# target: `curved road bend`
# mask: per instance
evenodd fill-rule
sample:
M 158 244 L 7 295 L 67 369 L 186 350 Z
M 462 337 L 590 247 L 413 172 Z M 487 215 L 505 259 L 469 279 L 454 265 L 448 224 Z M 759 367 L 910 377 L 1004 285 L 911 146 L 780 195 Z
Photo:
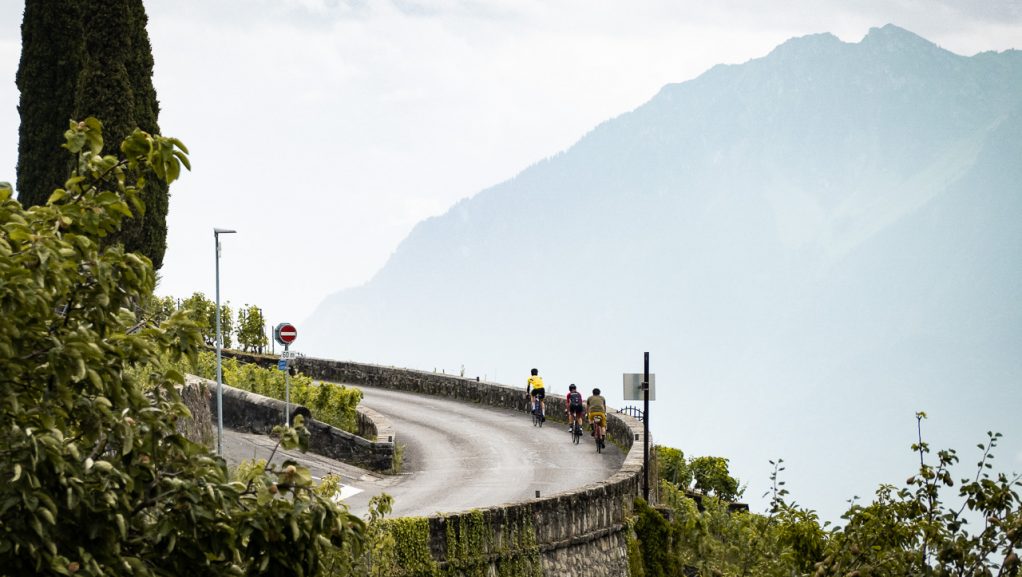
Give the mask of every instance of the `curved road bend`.
M 330 472 L 340 473 L 346 486 L 345 501 L 354 513 L 362 517 L 367 511 L 369 498 L 385 491 L 394 497 L 393 516 L 426 515 L 439 512 L 452 512 L 534 498 L 537 490 L 546 496 L 606 479 L 615 473 L 625 458 L 619 448 L 609 444 L 604 454 L 597 454 L 591 437 L 585 435 L 579 445 L 573 445 L 565 425 L 549 421 L 543 428 L 535 428 L 525 413 L 457 401 L 444 398 L 360 386 L 364 393 L 363 404 L 385 415 L 395 427 L 397 443 L 404 446 L 401 475 L 384 476 L 314 455 L 298 455 L 317 477 Z M 262 443 L 261 457 L 268 455 L 272 440 L 256 435 L 247 435 L 248 441 L 231 432 L 231 443 L 224 442 L 227 458 L 251 458 L 257 447 L 247 444 L 235 446 L 234 440 Z

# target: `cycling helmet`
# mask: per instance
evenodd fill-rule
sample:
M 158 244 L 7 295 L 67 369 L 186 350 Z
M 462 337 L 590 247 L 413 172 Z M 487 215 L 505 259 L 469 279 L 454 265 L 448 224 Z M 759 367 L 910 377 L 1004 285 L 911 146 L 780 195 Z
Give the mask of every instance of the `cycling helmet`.
M 531 370 L 531 375 L 535 376 L 538 375 L 538 369 L 534 368 L 532 369 Z
M 570 384 L 569 386 L 569 390 L 571 391 L 575 391 L 577 388 L 575 384 Z
M 598 388 L 594 388 L 593 390 L 593 394 L 596 395 L 600 395 L 600 389 Z

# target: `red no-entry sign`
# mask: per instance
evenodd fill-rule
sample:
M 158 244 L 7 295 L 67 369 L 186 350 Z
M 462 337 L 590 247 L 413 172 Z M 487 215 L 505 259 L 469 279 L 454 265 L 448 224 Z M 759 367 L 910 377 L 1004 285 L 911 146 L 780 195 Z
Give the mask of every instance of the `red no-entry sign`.
M 286 346 L 294 342 L 297 336 L 297 331 L 293 324 L 286 323 L 281 323 L 274 328 L 274 338 L 279 343 Z

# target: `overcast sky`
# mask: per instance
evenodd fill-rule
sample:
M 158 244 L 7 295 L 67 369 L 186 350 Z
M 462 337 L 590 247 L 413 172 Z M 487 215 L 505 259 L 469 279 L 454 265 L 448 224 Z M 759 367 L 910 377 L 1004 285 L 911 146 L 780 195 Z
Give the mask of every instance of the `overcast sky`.
M 846 41 L 858 42 L 870 27 L 893 22 L 962 55 L 1022 45 L 1020 3 L 1008 0 L 880 0 L 694 1 L 512 0 L 493 1 L 159 0 L 147 2 L 163 133 L 181 138 L 189 146 L 194 169 L 172 187 L 168 245 L 160 293 L 183 297 L 194 291 L 214 294 L 213 227 L 236 228 L 238 235 L 225 237 L 221 268 L 222 300 L 261 305 L 272 322 L 284 320 L 299 324 L 327 294 L 370 280 L 414 224 L 568 146 L 600 122 L 639 106 L 666 84 L 691 79 L 717 63 L 739 63 L 762 56 L 789 37 L 829 31 Z M 19 95 L 14 82 L 20 51 L 21 1 L 1 0 L 0 5 L 0 180 L 15 181 Z

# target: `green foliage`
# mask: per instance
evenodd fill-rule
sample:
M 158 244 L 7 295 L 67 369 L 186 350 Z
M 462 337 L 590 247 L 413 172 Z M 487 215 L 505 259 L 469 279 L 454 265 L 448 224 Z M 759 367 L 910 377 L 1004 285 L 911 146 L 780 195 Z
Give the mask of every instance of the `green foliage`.
M 268 343 L 268 339 L 265 331 L 266 322 L 260 308 L 256 306 L 246 305 L 238 311 L 238 341 L 240 346 L 246 351 L 261 353 Z
M 208 346 L 214 346 L 215 342 L 215 316 L 216 306 L 214 302 L 210 300 L 201 292 L 195 292 L 181 303 L 181 308 L 185 310 L 189 317 L 199 326 L 204 343 Z
M 300 372 L 291 378 L 290 399 L 293 404 L 309 407 L 315 419 L 349 432 L 357 433 L 357 406 L 362 398 L 362 392 L 357 388 L 322 382 L 314 384 L 312 378 Z M 222 358 L 222 381 L 228 385 L 279 400 L 285 400 L 285 372 L 248 363 L 242 363 L 233 358 Z M 208 379 L 215 379 L 215 353 L 204 351 L 199 354 L 194 364 L 180 366 L 181 372 L 190 372 Z
M 742 511 L 730 511 L 727 503 L 716 497 L 702 497 L 702 511 L 692 499 L 666 482 L 661 490 L 672 510 L 671 525 L 677 565 L 695 568 L 699 575 L 756 575 L 781 577 L 794 574 L 793 566 L 777 538 L 778 525 L 766 517 Z
M 726 501 L 734 501 L 743 494 L 739 489 L 739 481 L 729 474 L 728 459 L 720 457 L 697 457 L 688 464 L 695 482 L 694 488 L 705 493 L 714 495 Z
M 115 231 L 139 197 L 139 182 L 126 177 L 141 167 L 171 181 L 178 174 L 176 141 L 135 131 L 122 144 L 126 159 L 102 155 L 101 123 L 92 118 L 72 123 L 66 134 L 67 147 L 74 155 L 74 173 L 64 189 L 55 190 L 47 204 L 24 210 L 7 189 L 0 191 L 0 297 L 5 321 L 0 326 L 0 479 L 0 565 L 8 575 L 318 575 L 322 553 L 329 547 L 359 548 L 364 525 L 315 491 L 308 471 L 291 463 L 265 470 L 245 483 L 229 480 L 225 463 L 177 432 L 176 421 L 189 415 L 176 390 L 184 376 L 170 364 L 194 357 L 202 345 L 196 325 L 184 314 L 174 313 L 159 326 L 140 324 L 133 310 L 152 292 L 156 277 L 149 261 L 118 246 L 98 242 Z M 283 446 L 298 447 L 307 441 L 298 428 L 280 432 Z M 132 368 L 147 365 L 145 389 Z
M 84 54 L 84 36 L 80 14 L 81 4 L 80 0 L 26 0 L 21 30 L 22 48 L 16 83 L 20 93 L 18 108 L 21 120 L 19 131 L 17 173 L 18 198 L 25 207 L 45 204 L 54 189 L 64 184 L 72 170 L 72 158 L 60 148 L 69 118 L 75 115 L 75 85 Z
M 220 305 L 220 316 L 222 348 L 232 348 L 233 344 L 232 337 L 234 330 L 232 311 L 229 302 Z M 212 322 L 214 330 L 213 334 L 215 335 L 216 319 L 214 315 Z M 216 308 L 214 304 L 214 312 Z
M 809 573 L 824 556 L 824 552 L 827 542 L 827 535 L 815 511 L 798 507 L 793 504 L 784 503 L 780 505 L 772 521 L 776 526 L 775 534 L 781 551 L 784 556 L 785 566 L 793 566 L 799 573 Z
M 843 517 L 846 526 L 828 530 L 828 523 L 821 525 L 816 513 L 789 502 L 780 473 L 784 471 L 783 460 L 771 461 L 771 505 L 767 516 L 731 510 L 721 498 L 704 496 L 699 508 L 680 486 L 661 479 L 661 502 L 671 510 L 670 521 L 658 519 L 659 513 L 637 502 L 633 523 L 637 546 L 629 545 L 631 564 L 642 563 L 645 575 L 674 574 L 681 566 L 698 575 L 782 577 L 811 574 L 816 577 L 991 576 L 1019 576 L 1019 553 L 1022 546 L 1022 514 L 1018 489 L 1022 484 L 1019 476 L 994 475 L 991 469 L 999 434 L 989 432 L 987 442 L 978 446 L 982 453 L 974 478 L 961 480 L 957 494 L 958 507 L 949 506 L 943 493 L 956 486 L 950 469 L 959 461 L 954 450 L 938 451 L 935 465 L 925 462 L 930 450 L 922 438 L 920 413 L 919 441 L 911 448 L 919 454 L 920 468 L 903 489 L 883 484 L 870 504 L 853 503 Z M 719 469 L 719 462 L 702 461 L 703 470 Z M 981 521 L 972 531 L 967 521 Z M 689 465 L 698 471 L 695 459 Z M 694 473 L 698 487 L 700 472 Z
M 684 454 L 680 449 L 659 445 L 655 447 L 655 456 L 658 467 L 658 478 L 664 480 L 668 481 L 678 487 L 687 488 L 691 486 L 693 481 L 693 474 L 692 470 L 688 465 L 685 459 Z
M 252 459 L 243 461 L 236 466 L 232 472 L 231 479 L 244 483 L 248 483 L 255 480 L 260 477 L 267 465 L 267 459 Z M 322 484 L 316 488 L 317 493 L 323 494 L 325 484 Z
M 678 570 L 671 526 L 663 516 L 653 509 L 641 498 L 637 498 L 634 505 L 636 518 L 634 522 L 634 530 L 637 537 L 639 551 L 643 569 L 642 573 L 648 577 L 665 577 L 677 574 Z
M 626 520 L 626 528 L 625 535 L 629 566 L 629 577 L 645 577 L 645 571 L 640 542 L 635 531 L 635 518 L 633 517 Z
M 697 457 L 687 461 L 682 450 L 664 446 L 656 446 L 654 456 L 659 480 L 670 482 L 674 486 L 683 490 L 691 489 L 729 501 L 737 500 L 743 493 L 738 480 L 730 475 L 727 458 L 717 457 Z
M 455 569 L 461 574 L 468 576 L 476 575 L 483 576 L 487 575 L 488 561 L 487 557 L 493 546 L 493 533 L 485 522 L 482 512 L 478 510 L 474 510 L 465 515 L 448 518 L 446 522 L 447 554 L 446 558 L 451 570 Z
M 389 537 L 385 543 L 394 543 L 394 549 L 383 554 L 380 558 L 394 561 L 386 567 L 377 565 L 380 574 L 389 577 L 418 576 L 434 576 L 440 573 L 438 564 L 432 557 L 429 546 L 429 523 L 426 517 L 405 517 L 387 520 L 382 529 Z
M 925 456 L 930 453 L 929 446 L 922 440 L 921 422 L 927 415 L 918 412 L 919 442 L 912 447 L 920 456 L 919 472 L 908 479 L 907 486 L 901 489 L 886 485 L 880 487 L 873 502 L 865 506 L 853 504 L 843 517 L 847 522 L 845 527 L 834 531 L 826 548 L 826 555 L 818 570 L 819 576 L 836 576 L 854 572 L 861 576 L 912 575 L 1000 575 L 1015 576 L 1019 574 L 1019 553 L 1022 548 L 1022 511 L 1018 488 L 1022 486 L 1019 476 L 992 473 L 992 461 L 1000 434 L 988 432 L 987 442 L 976 446 L 983 452 L 972 479 L 961 479 L 956 498 L 962 502 L 957 507 L 947 504 L 943 492 L 955 486 L 950 468 L 959 461 L 955 450 L 938 451 L 936 464 L 925 463 Z M 969 519 L 980 523 L 970 532 Z
M 170 317 L 177 309 L 176 303 L 172 297 L 159 297 L 155 295 L 149 295 L 142 301 L 142 308 L 148 318 L 151 324 L 158 325 Z
M 367 520 L 367 541 L 364 554 L 356 559 L 335 554 L 329 555 L 329 562 L 338 575 L 355 575 L 367 577 L 482 577 L 494 574 L 500 577 L 541 577 L 542 565 L 530 513 L 520 511 L 504 521 L 503 531 L 498 539 L 482 511 L 477 510 L 444 519 L 446 544 L 445 561 L 442 565 L 434 558 L 430 548 L 430 522 L 426 517 L 412 517 L 392 519 L 383 518 L 391 511 L 392 498 L 385 494 L 371 499 L 369 516 Z
M 383 577 L 397 566 L 397 541 L 384 522 L 384 517 L 392 511 L 393 498 L 385 493 L 371 498 L 369 515 L 368 532 L 370 547 L 366 548 L 365 564 L 367 577 Z
M 18 185 L 21 202 L 26 206 L 44 204 L 53 188 L 65 183 L 73 168 L 65 155 L 56 155 L 62 129 L 71 117 L 95 116 L 104 120 L 110 145 L 100 150 L 100 154 L 117 154 L 116 146 L 137 128 L 150 133 L 158 133 L 158 103 L 152 82 L 153 62 L 150 43 L 146 30 L 147 17 L 141 0 L 122 0 L 94 3 L 77 0 L 40 1 L 28 0 L 22 26 L 23 51 L 17 81 L 21 94 L 19 109 L 22 122 L 19 134 Z M 122 175 L 130 181 L 150 180 L 149 184 L 138 191 L 143 202 L 132 206 L 132 217 L 111 233 L 109 241 L 123 244 L 126 251 L 144 254 L 157 270 L 161 267 L 166 245 L 166 216 L 169 205 L 168 183 L 177 177 L 153 179 L 154 169 L 164 168 L 154 164 L 134 167 Z
M 186 309 L 190 317 L 199 325 L 203 339 L 207 346 L 216 346 L 216 327 L 217 319 L 216 314 L 217 310 L 216 303 L 210 300 L 202 292 L 195 292 L 181 303 L 181 308 Z M 230 348 L 232 344 L 232 337 L 234 330 L 234 326 L 231 308 L 229 302 L 220 304 L 220 329 L 223 348 Z

